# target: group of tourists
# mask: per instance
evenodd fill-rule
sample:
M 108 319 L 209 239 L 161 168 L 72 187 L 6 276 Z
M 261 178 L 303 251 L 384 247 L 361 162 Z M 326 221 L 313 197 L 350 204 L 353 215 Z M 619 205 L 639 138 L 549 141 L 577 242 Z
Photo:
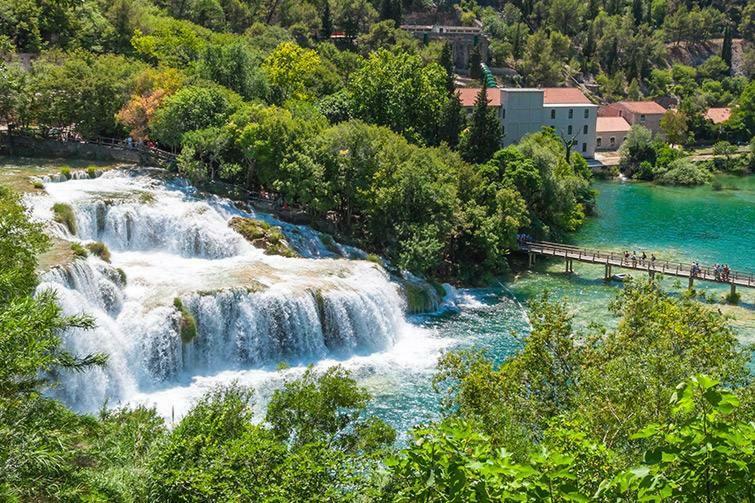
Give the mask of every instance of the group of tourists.
M 720 264 L 716 263 L 712 268 L 715 280 L 728 282 L 730 280 L 730 276 L 731 270 L 727 264 Z M 692 264 L 690 271 L 690 277 L 698 277 L 702 271 L 702 269 L 699 264 L 699 261 Z
M 622 262 L 631 263 L 633 268 L 638 265 L 643 266 L 647 265 L 653 268 L 655 267 L 656 258 L 654 254 L 651 254 L 649 260 L 647 255 L 643 250 L 640 256 L 638 256 L 636 251 L 632 252 L 631 257 L 629 251 L 625 250 L 624 255 Z
M 714 276 L 717 281 L 729 281 L 730 275 L 730 267 L 726 264 L 715 264 L 713 268 Z

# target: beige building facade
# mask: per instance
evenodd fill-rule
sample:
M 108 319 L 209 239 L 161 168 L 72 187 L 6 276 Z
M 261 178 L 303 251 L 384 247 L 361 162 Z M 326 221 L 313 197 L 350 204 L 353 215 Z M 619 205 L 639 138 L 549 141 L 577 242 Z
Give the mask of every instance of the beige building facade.
M 653 101 L 621 101 L 600 107 L 599 115 L 606 117 L 623 117 L 630 126 L 638 124 L 642 125 L 647 128 L 655 134 L 660 134 L 660 121 L 667 110 L 659 104 Z
M 488 90 L 490 106 L 497 109 L 502 128 L 503 137 L 502 144 L 506 146 L 516 143 L 525 135 L 539 131 L 545 126 L 553 127 L 557 135 L 565 140 L 573 142 L 573 150 L 588 158 L 593 158 L 596 144 L 596 123 L 598 106 L 593 103 L 577 88 L 498 88 Z M 460 89 L 460 97 L 465 108 L 470 109 L 473 105 L 479 89 Z
M 630 124 L 622 117 L 598 117 L 596 125 L 596 151 L 614 151 L 619 149 L 625 140 L 631 128 Z

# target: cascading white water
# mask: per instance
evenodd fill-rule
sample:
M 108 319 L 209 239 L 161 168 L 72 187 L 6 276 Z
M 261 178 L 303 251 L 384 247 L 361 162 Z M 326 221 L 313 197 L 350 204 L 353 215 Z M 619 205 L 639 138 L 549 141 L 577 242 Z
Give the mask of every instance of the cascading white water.
M 79 410 L 95 410 L 108 400 L 111 405 L 130 400 L 136 395 L 178 383 L 199 374 L 270 366 L 282 362 L 314 362 L 324 358 L 371 354 L 390 349 L 408 328 L 403 314 L 405 305 L 398 288 L 383 269 L 369 262 L 332 259 L 285 258 L 265 255 L 228 227 L 227 222 L 232 215 L 250 216 L 219 198 L 199 198 L 184 184 L 160 181 L 138 172 L 112 171 L 94 179 L 80 179 L 46 185 L 47 194 L 29 199 L 35 217 L 51 222 L 53 203 L 69 204 L 73 210 L 77 225 L 76 237 L 52 223 L 58 236 L 86 241 L 103 241 L 112 251 L 112 265 L 93 256 L 54 268 L 42 275 L 39 289 L 55 289 L 65 314 L 89 313 L 97 322 L 96 330 L 70 330 L 63 336 L 67 349 L 78 354 L 105 352 L 110 356 L 108 367 L 84 374 L 65 374 L 54 394 Z M 300 253 L 307 256 L 333 256 L 314 230 L 285 224 L 284 233 Z M 196 320 L 197 334 L 193 341 L 182 341 L 180 332 L 181 314 L 174 304 L 176 297 Z M 270 221 L 271 216 L 255 215 Z

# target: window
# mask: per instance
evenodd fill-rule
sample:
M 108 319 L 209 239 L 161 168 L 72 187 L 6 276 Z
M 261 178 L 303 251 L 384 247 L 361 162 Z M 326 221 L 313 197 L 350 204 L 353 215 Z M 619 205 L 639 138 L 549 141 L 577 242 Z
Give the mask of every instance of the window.
M 615 137 L 610 137 L 609 141 L 611 146 L 614 146 L 615 144 Z
M 583 134 L 588 134 L 588 125 L 584 125 L 583 128 Z
M 568 118 L 571 119 L 573 118 L 573 109 L 569 109 Z
M 622 141 L 626 141 L 626 137 L 627 136 L 623 137 Z
M 586 143 L 582 143 L 582 152 L 586 152 L 587 150 L 587 145 Z
M 596 139 L 597 147 L 600 147 L 602 142 L 602 139 L 599 137 Z
M 502 119 L 505 119 L 506 113 L 506 109 L 504 108 L 502 108 Z
M 501 135 L 502 137 L 505 136 L 505 126 L 502 126 L 501 129 Z
M 567 134 L 571 135 L 572 133 L 572 125 L 569 125 L 568 128 Z
M 645 114 L 641 114 L 640 117 L 640 122 L 643 123 L 646 121 L 646 117 Z
M 585 109 L 584 112 L 584 117 L 585 119 L 589 118 L 589 109 Z
M 550 114 L 550 116 L 552 120 L 556 118 L 556 111 L 555 109 L 551 109 Z

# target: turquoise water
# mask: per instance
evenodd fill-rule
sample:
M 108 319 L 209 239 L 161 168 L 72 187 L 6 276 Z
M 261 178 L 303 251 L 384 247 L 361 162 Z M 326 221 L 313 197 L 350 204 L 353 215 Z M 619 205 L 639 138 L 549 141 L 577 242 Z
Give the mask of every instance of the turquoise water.
M 694 188 L 663 187 L 640 183 L 604 181 L 594 183 L 598 192 L 597 213 L 570 241 L 581 246 L 620 251 L 625 249 L 655 254 L 658 258 L 705 264 L 728 263 L 733 269 L 755 271 L 755 177 L 742 178 L 722 177 L 723 190 L 715 191 L 709 186 Z M 525 270 L 525 264 L 515 261 L 516 275 L 498 288 L 464 291 L 461 311 L 415 319 L 415 323 L 435 331 L 437 337 L 450 341 L 446 349 L 473 348 L 482 349 L 499 363 L 521 347 L 521 338 L 527 334 L 528 324 L 522 304 L 548 290 L 552 298 L 564 300 L 570 306 L 576 330 L 584 330 L 591 322 L 611 326 L 617 322 L 606 307 L 622 286 L 619 282 L 603 282 L 603 266 L 574 263 L 574 274 L 565 275 L 563 261 L 540 261 L 533 270 Z M 417 372 L 399 372 L 393 376 L 374 376 L 364 381 L 375 395 L 373 410 L 403 431 L 419 422 L 437 417 L 439 398 L 432 390 L 431 381 L 434 370 L 430 364 Z M 739 289 L 742 299 L 738 307 L 725 305 L 722 298 L 728 291 L 727 287 L 697 281 L 696 286 L 702 300 L 734 317 L 733 324 L 743 342 L 755 342 L 755 290 Z M 661 284 L 672 293 L 680 293 L 686 286 L 686 281 L 666 277 Z

